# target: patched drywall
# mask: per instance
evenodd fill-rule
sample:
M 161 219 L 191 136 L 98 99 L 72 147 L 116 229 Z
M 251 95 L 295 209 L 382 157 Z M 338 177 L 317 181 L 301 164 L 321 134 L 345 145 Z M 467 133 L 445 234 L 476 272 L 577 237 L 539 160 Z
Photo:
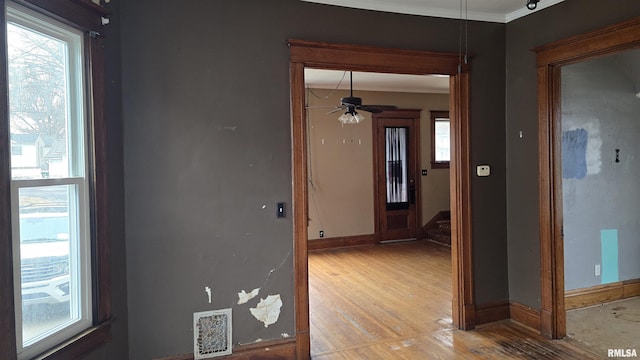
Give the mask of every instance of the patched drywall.
M 626 69 L 617 62 L 615 54 L 561 67 L 562 186 L 564 239 L 565 289 L 570 290 L 625 280 L 640 278 L 640 263 L 636 258 L 640 252 L 640 225 L 637 215 L 640 211 L 640 160 L 640 100 L 635 95 L 635 82 Z
M 615 0 L 615 7 L 610 3 L 597 0 L 566 0 L 560 3 L 506 24 L 506 168 L 507 214 L 509 297 L 512 301 L 518 302 L 536 309 L 540 309 L 540 260 L 538 186 L 538 143 L 537 78 L 536 55 L 532 49 L 554 41 L 590 31 L 640 15 L 640 3 L 636 0 Z

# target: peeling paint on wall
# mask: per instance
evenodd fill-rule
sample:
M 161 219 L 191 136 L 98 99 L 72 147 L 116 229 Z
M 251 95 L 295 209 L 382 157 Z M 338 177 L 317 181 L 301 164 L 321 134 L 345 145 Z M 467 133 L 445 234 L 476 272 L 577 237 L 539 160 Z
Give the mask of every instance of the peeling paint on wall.
M 210 305 L 212 302 L 212 292 L 210 287 L 206 286 L 205 287 L 205 292 L 208 296 L 208 301 Z
M 265 327 L 266 327 L 277 322 L 279 317 L 280 311 L 283 304 L 281 298 L 279 294 L 275 295 L 270 295 L 265 299 L 261 299 L 256 308 L 250 308 L 251 314 L 258 320 L 264 323 Z
M 257 289 L 253 289 L 250 293 L 246 293 L 245 290 L 240 290 L 242 291 L 238 293 L 238 299 L 239 297 L 237 304 L 239 305 L 247 303 L 247 302 L 255 297 L 259 294 L 260 288 L 255 288 Z

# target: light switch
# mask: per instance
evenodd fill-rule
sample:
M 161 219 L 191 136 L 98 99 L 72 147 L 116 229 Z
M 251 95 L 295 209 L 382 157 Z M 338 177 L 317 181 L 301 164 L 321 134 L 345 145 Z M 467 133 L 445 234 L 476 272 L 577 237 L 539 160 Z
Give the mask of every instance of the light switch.
M 282 202 L 278 202 L 277 205 L 277 218 L 285 218 L 286 216 L 286 203 Z
M 489 176 L 490 174 L 490 166 L 488 165 L 481 165 L 477 166 L 477 176 L 484 177 Z

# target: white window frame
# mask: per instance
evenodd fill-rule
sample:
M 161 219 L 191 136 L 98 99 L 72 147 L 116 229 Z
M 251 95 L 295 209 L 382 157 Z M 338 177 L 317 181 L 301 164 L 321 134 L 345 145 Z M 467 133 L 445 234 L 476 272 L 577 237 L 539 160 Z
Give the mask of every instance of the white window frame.
M 451 132 L 451 125 L 449 115 L 449 111 L 431 111 L 431 133 L 432 131 L 431 139 L 432 143 L 431 146 L 431 168 L 436 169 L 449 168 L 450 164 L 450 159 L 448 160 L 437 159 L 438 148 L 437 143 L 439 136 L 436 132 L 438 122 L 439 123 L 446 123 L 449 128 L 449 135 Z M 449 146 L 449 152 L 451 149 Z
M 92 310 L 91 239 L 89 189 L 89 155 L 86 136 L 89 124 L 85 86 L 84 40 L 82 32 L 18 5 L 7 3 L 7 21 L 61 40 L 67 43 L 68 76 L 67 80 L 68 88 L 67 113 L 69 117 L 67 127 L 69 167 L 69 177 L 63 178 L 24 180 L 11 180 L 11 206 L 13 237 L 15 313 L 17 354 L 19 359 L 31 358 L 74 336 L 92 326 Z M 78 243 L 71 247 L 70 261 L 78 263 L 78 271 L 71 275 L 73 284 L 79 284 L 77 303 L 80 309 L 74 313 L 78 320 L 74 321 L 23 346 L 22 325 L 21 276 L 19 213 L 19 192 L 21 188 L 58 185 L 71 185 L 77 188 L 76 196 L 69 197 L 69 215 L 78 223 L 71 232 L 77 231 Z M 71 215 L 75 209 L 77 216 Z

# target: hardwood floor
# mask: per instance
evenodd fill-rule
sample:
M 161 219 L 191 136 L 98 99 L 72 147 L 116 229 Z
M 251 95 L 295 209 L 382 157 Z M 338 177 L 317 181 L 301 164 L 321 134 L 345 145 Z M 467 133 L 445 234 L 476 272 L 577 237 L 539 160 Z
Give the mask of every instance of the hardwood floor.
M 545 339 L 530 329 L 509 321 L 487 325 L 473 331 L 461 331 L 453 328 L 451 318 L 451 269 L 450 248 L 428 242 L 419 241 L 313 252 L 309 253 L 309 277 L 311 354 L 313 360 L 346 359 L 561 359 L 597 359 L 601 358 L 567 341 L 552 341 Z

